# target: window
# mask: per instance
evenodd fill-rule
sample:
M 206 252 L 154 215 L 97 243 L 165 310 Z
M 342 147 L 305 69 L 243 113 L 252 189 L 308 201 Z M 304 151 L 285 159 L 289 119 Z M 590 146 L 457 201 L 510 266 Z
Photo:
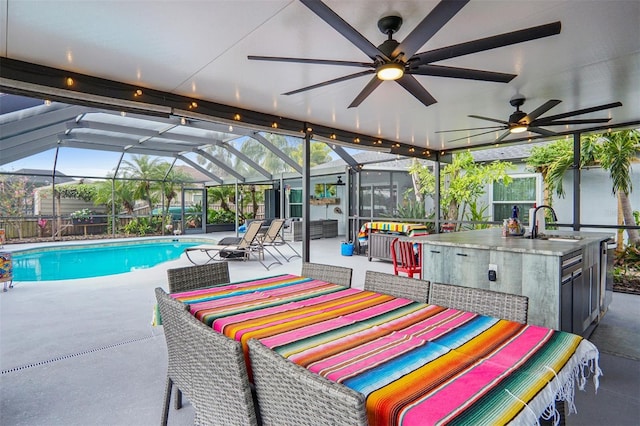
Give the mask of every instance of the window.
M 499 182 L 494 182 L 492 191 L 493 221 L 499 221 L 512 216 L 512 210 L 514 205 L 518 207 L 520 213 L 519 217 L 521 221 L 526 222 L 528 218 L 525 213 L 536 204 L 539 198 L 538 196 L 540 185 L 540 175 L 519 175 L 517 176 L 512 176 L 513 180 L 511 184 L 506 186 Z
M 289 217 L 302 217 L 302 189 L 291 189 L 289 197 L 289 209 L 290 213 Z

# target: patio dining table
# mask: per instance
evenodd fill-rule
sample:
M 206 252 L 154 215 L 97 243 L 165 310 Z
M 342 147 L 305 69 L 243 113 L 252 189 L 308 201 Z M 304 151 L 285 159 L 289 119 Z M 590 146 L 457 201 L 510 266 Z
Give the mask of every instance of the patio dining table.
M 557 416 L 555 401 L 565 401 L 572 410 L 575 385 L 583 389 L 587 376 L 592 375 L 596 386 L 600 373 L 597 348 L 587 340 L 573 334 L 476 314 L 292 275 L 280 275 L 174 294 L 174 298 L 188 304 L 193 315 L 219 332 L 242 342 L 247 355 L 247 341 L 254 337 L 284 357 L 330 380 L 341 383 L 365 395 L 369 425 L 490 424 L 535 424 L 539 418 Z

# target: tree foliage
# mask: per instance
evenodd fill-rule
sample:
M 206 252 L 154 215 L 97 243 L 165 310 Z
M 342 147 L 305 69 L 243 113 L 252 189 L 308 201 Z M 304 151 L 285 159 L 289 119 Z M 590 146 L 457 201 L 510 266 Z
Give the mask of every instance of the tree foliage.
M 22 238 L 22 226 L 21 228 L 22 219 L 25 215 L 25 211 L 32 189 L 29 184 L 28 178 L 24 177 L 10 177 L 0 176 L 0 216 L 4 217 L 5 221 L 15 229 L 19 238 Z
M 147 155 L 133 156 L 132 161 L 123 161 L 123 167 L 124 177 L 136 180 L 135 181 L 134 199 L 146 201 L 150 210 L 153 208 L 154 203 L 159 200 L 154 191 L 154 181 L 158 180 L 163 178 L 162 171 L 160 168 L 160 159 L 153 159 Z
M 463 215 L 468 205 L 474 202 L 485 193 L 486 185 L 499 181 L 507 185 L 513 180 L 507 175 L 507 171 L 513 167 L 509 162 L 496 161 L 486 164 L 475 163 L 471 153 L 463 152 L 453 156 L 452 162 L 446 165 L 441 172 L 440 198 L 443 215 L 445 220 L 459 220 Z M 435 176 L 427 166 L 414 161 L 408 172 L 417 176 L 418 190 L 421 194 L 434 196 L 435 191 Z
M 640 132 L 636 130 L 627 130 L 611 133 L 589 135 L 581 139 L 580 168 L 591 166 L 599 166 L 608 171 L 612 182 L 612 193 L 617 195 L 620 202 L 625 225 L 636 226 L 631 207 L 629 196 L 632 191 L 631 163 L 638 160 L 640 152 Z M 526 162 L 531 169 L 542 174 L 547 191 L 554 192 L 561 197 L 565 195 L 562 185 L 565 174 L 573 166 L 573 142 L 566 140 L 561 140 L 548 145 L 533 148 L 529 157 Z M 628 230 L 629 240 L 631 244 L 638 244 L 640 240 L 637 230 Z M 545 201 L 549 203 L 550 197 L 545 196 Z
M 93 201 L 95 196 L 97 192 L 96 185 L 92 184 L 78 183 L 79 184 L 61 185 L 55 187 L 56 195 L 61 198 L 78 199 L 88 202 Z

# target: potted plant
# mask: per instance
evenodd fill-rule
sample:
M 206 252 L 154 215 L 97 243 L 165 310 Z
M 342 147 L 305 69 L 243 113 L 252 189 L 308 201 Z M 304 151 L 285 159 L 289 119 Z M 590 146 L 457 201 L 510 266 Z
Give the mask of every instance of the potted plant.
M 93 217 L 93 213 L 88 208 L 83 208 L 83 209 L 72 212 L 70 215 L 73 224 L 79 224 L 92 223 Z

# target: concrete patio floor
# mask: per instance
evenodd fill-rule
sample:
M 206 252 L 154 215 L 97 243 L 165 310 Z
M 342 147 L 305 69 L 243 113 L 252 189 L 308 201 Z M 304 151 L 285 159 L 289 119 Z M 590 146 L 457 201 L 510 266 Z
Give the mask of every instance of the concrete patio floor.
M 167 289 L 166 269 L 190 265 L 184 254 L 180 259 L 164 263 L 153 268 L 99 278 L 44 282 L 16 282 L 14 288 L 0 296 L 0 425 L 154 425 L 160 422 L 166 370 L 166 349 L 162 327 L 151 327 L 152 308 L 155 302 L 153 289 L 158 286 Z M 604 373 L 596 396 L 591 379 L 585 392 L 576 391 L 577 413 L 566 418 L 569 425 L 640 425 L 640 296 L 615 293 L 608 313 L 590 338 L 601 351 L 600 365 Z M 340 256 L 340 238 L 311 241 L 310 257 L 312 262 L 335 264 L 353 268 L 353 286 L 362 288 L 366 269 L 392 273 L 391 262 L 369 261 L 363 256 Z M 298 258 L 267 270 L 257 262 L 229 262 L 232 281 L 300 271 L 302 261 Z M 193 424 L 193 408 L 187 403 L 180 411 L 170 410 L 170 425 Z M 292 244 L 301 252 L 301 243 Z

